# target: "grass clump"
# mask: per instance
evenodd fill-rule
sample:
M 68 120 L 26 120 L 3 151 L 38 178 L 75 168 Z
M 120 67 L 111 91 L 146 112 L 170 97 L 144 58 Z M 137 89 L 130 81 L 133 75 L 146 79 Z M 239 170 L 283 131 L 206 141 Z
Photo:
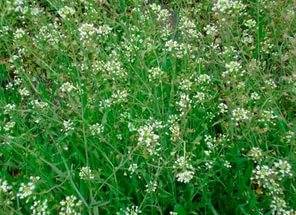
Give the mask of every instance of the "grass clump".
M 195 214 L 295 214 L 296 206 L 295 174 L 296 162 L 295 148 L 296 40 L 295 1 L 246 0 L 242 1 L 222 0 L 187 1 L 89 0 L 11 0 L 0 2 L 0 119 L 0 207 L 0 214 L 58 214 L 62 215 L 95 214 L 168 214 L 172 215 Z

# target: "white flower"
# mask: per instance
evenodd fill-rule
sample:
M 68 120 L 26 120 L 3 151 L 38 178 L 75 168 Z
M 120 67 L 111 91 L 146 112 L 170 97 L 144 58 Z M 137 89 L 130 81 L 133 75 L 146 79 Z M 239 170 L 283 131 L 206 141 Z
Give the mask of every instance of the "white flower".
M 41 101 L 37 100 L 33 100 L 32 102 L 31 100 L 31 105 L 35 108 L 40 109 L 44 109 L 44 108 L 48 107 L 48 103 Z
M 256 162 L 260 161 L 262 158 L 263 154 L 261 149 L 257 147 L 253 147 L 248 153 L 247 155 Z
M 15 31 L 14 36 L 17 40 L 18 39 L 22 38 L 26 33 L 22 28 L 19 28 Z
M 138 168 L 138 165 L 135 163 L 131 164 L 130 163 L 130 167 L 129 165 L 128 170 L 132 176 L 137 170 Z
M 32 212 L 32 215 L 48 215 L 49 213 L 47 209 L 48 209 L 48 207 L 47 200 L 42 201 L 40 200 L 36 200 L 30 208 Z
M 145 186 L 146 188 L 146 192 L 149 193 L 155 192 L 158 186 L 158 185 L 156 181 L 151 181 Z
M 36 182 L 41 178 L 39 177 L 30 177 L 30 181 L 26 184 L 25 183 L 21 183 L 21 184 L 18 191 L 17 196 L 18 197 L 21 199 L 25 199 L 32 195 L 36 187 Z
M 19 92 L 22 97 L 25 97 L 30 95 L 30 93 L 26 88 L 23 88 L 19 89 Z
M 153 67 L 155 68 L 151 68 L 149 71 L 149 75 L 148 77 L 149 81 L 161 81 L 161 80 L 163 77 L 165 73 L 158 67 Z
M 232 113 L 232 118 L 230 118 L 236 122 L 236 124 L 237 126 L 239 122 L 244 122 L 250 119 L 250 113 L 249 111 L 244 109 L 245 108 L 237 108 L 233 110 Z
M 285 177 L 292 177 L 293 173 L 292 175 L 292 168 L 290 164 L 286 161 L 280 159 L 279 161 L 278 159 L 278 161 L 274 163 L 274 167 L 278 173 L 279 179 L 283 179 Z
M 197 102 L 202 103 L 203 103 L 206 98 L 206 97 L 205 93 L 201 92 L 197 92 L 194 96 L 194 100 L 195 98 Z
M 137 215 L 142 213 L 142 211 L 138 208 L 140 207 L 136 206 L 132 205 L 134 206 L 128 207 L 125 209 L 121 209 L 120 212 L 117 212 L 116 215 Z
M 4 193 L 8 193 L 12 190 L 12 186 L 8 184 L 9 183 L 5 180 L 0 179 L 0 193 L 3 192 Z
M 76 88 L 73 84 L 69 82 L 66 82 L 62 84 L 60 88 L 61 93 L 65 94 L 66 93 L 70 93 L 75 90 L 76 90 Z
M 67 196 L 65 199 L 60 202 L 61 207 L 59 213 L 59 215 L 80 215 L 81 213 L 80 214 L 81 209 L 82 201 L 77 199 L 78 198 L 72 195 L 71 196 Z
M 186 183 L 190 182 L 194 175 L 194 171 L 189 170 L 185 170 L 176 174 L 177 181 L 184 183 Z
M 187 183 L 191 181 L 194 175 L 194 169 L 193 167 L 183 155 L 176 160 L 174 165 L 173 168 L 175 169 L 176 173 L 176 180 L 183 183 Z
M 127 90 L 117 90 L 114 92 L 113 93 L 111 97 L 112 104 L 123 103 L 121 102 L 126 102 L 128 97 L 128 94 Z
M 80 169 L 79 176 L 82 180 L 91 180 L 95 178 L 93 172 L 92 174 L 92 169 L 91 171 L 90 167 L 86 167 L 88 166 L 84 167 L 83 167 Z
M 234 9 L 243 9 L 244 7 L 241 3 L 240 1 L 234 0 L 217 0 L 212 9 L 215 12 L 230 12 Z
M 90 131 L 93 136 L 98 135 L 100 135 L 103 131 L 104 129 L 102 125 L 98 123 L 96 123 L 90 126 Z
M 251 94 L 250 98 L 255 101 L 260 99 L 260 95 L 256 92 L 255 92 L 251 93 Z
M 228 112 L 228 107 L 225 103 L 221 103 L 218 105 L 219 111 L 222 115 L 223 114 Z
M 211 77 L 209 75 L 205 74 L 200 74 L 197 78 L 197 82 L 200 84 L 206 84 L 204 83 L 209 84 L 211 81 Z
M 192 102 L 188 94 L 184 93 L 182 93 L 181 92 L 179 101 L 177 101 L 177 105 L 179 106 L 179 110 L 181 113 L 181 115 L 185 115 L 185 114 L 189 109 L 191 105 Z
M 63 129 L 60 130 L 66 133 L 66 134 L 70 132 L 70 131 L 74 131 L 74 123 L 70 120 L 64 120 L 63 123 Z
M 138 144 L 144 146 L 151 155 L 156 153 L 155 149 L 158 144 L 159 146 L 159 135 L 157 135 L 154 131 L 154 127 L 150 125 L 144 125 L 138 129 Z
M 65 19 L 69 16 L 71 16 L 75 14 L 75 9 L 71 7 L 65 6 L 64 7 L 58 10 L 58 14 L 64 19 Z
M 5 180 L 0 179 L 0 194 L 2 202 L 1 206 L 13 205 L 12 204 L 13 202 L 11 201 L 15 199 L 15 195 L 12 189 L 12 186 L 8 184 L 9 183 Z
M 16 123 L 14 121 L 10 121 L 6 123 L 4 127 L 4 131 L 8 132 L 12 130 L 15 126 Z

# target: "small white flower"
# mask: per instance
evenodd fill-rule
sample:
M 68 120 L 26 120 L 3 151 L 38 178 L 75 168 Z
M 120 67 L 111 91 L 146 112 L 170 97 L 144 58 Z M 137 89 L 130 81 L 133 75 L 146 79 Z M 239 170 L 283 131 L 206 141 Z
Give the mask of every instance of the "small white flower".
M 174 165 L 173 168 L 175 169 L 176 173 L 176 180 L 183 183 L 188 183 L 193 179 L 195 172 L 194 174 L 194 169 L 193 167 L 183 155 L 176 160 Z
M 66 82 L 62 84 L 60 88 L 61 93 L 66 94 L 66 93 L 70 93 L 75 90 L 76 90 L 76 88 L 73 84 L 69 82 Z
M 67 134 L 72 131 L 74 131 L 74 123 L 70 120 L 64 120 L 63 123 L 63 129 L 60 130 L 64 132 Z
M 158 185 L 156 181 L 151 181 L 147 184 L 146 185 L 146 192 L 149 193 L 155 192 L 158 186 Z
M 82 203 L 82 201 L 77 199 L 78 198 L 72 195 L 70 196 L 68 196 L 63 200 L 60 202 L 61 209 L 60 207 L 59 215 L 80 215 L 81 213 L 80 214 Z
M 218 105 L 219 111 L 222 115 L 223 114 L 228 112 L 228 107 L 225 103 L 221 103 Z
M 48 209 L 48 205 L 47 200 L 42 201 L 40 200 L 35 200 L 33 204 L 30 208 L 32 212 L 32 215 L 48 215 L 49 213 L 50 212 L 46 209 Z
M 88 166 L 84 167 L 83 167 L 80 169 L 79 176 L 82 180 L 93 180 L 95 178 L 93 172 L 92 174 L 92 169 L 91 171 L 90 167 L 86 167 Z
M 23 88 L 19 89 L 19 92 L 22 97 L 26 97 L 30 95 L 30 93 L 26 88 Z
M 66 18 L 75 14 L 75 9 L 71 7 L 65 6 L 64 7 L 58 10 L 58 14 L 64 19 L 66 19 Z
M 100 135 L 103 131 L 104 129 L 102 125 L 98 123 L 96 123 L 90 126 L 90 131 L 93 136 L 98 135 Z
M 10 131 L 15 127 L 16 123 L 14 121 L 10 121 L 6 123 L 4 127 L 4 131 L 9 132 Z

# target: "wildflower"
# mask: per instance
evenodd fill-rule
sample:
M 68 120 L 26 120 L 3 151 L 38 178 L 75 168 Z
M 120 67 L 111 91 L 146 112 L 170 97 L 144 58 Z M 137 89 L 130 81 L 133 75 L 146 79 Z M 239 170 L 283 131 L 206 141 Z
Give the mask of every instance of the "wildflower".
M 156 148 L 159 144 L 159 135 L 157 135 L 154 131 L 154 127 L 148 124 L 143 126 L 138 129 L 138 144 L 144 146 L 149 153 L 151 155 L 156 153 Z
M 205 74 L 200 74 L 197 78 L 197 82 L 200 84 L 209 84 L 211 81 L 211 77 L 209 75 Z
M 49 214 L 48 210 L 46 209 L 48 209 L 48 205 L 47 200 L 42 201 L 40 200 L 35 200 L 33 203 L 33 204 L 30 208 L 32 212 L 32 215 L 45 215 Z
M 147 193 L 151 193 L 156 191 L 158 185 L 156 181 L 151 181 L 144 187 L 146 187 L 146 191 Z
M 229 161 L 225 161 L 223 165 L 227 168 L 228 168 L 228 169 L 232 167 L 232 166 Z
M 80 40 L 82 41 L 87 40 L 89 39 L 97 33 L 97 28 L 92 24 L 87 23 L 83 23 L 83 25 L 82 23 L 78 30 L 80 35 Z
M 179 105 L 179 111 L 180 111 L 182 116 L 186 114 L 186 113 L 189 109 L 191 105 L 192 102 L 190 98 L 189 99 L 189 95 L 185 93 L 181 93 L 180 96 L 180 98 L 178 102 L 177 103 L 178 107 Z
M 9 206 L 13 203 L 12 200 L 14 200 L 15 196 L 12 189 L 12 186 L 8 184 L 9 183 L 5 180 L 0 179 L 0 194 L 2 202 L 1 202 L 3 207 L 3 205 L 5 206 Z
M 196 32 L 196 26 L 193 21 L 188 18 L 189 17 L 183 16 L 182 15 L 180 22 L 179 28 L 181 32 L 181 35 L 186 38 L 193 38 L 191 39 L 197 38 L 201 35 Z
M 240 10 L 244 8 L 244 7 L 239 1 L 233 0 L 217 0 L 212 9 L 215 12 L 220 12 L 222 13 L 227 12 L 231 13 L 234 10 Z
M 274 114 L 274 112 L 273 111 L 263 110 L 261 113 L 261 117 L 258 121 L 263 123 L 266 126 L 268 126 L 268 124 L 276 125 L 275 124 L 274 120 L 278 117 Z
M 94 179 L 94 174 L 93 174 L 91 169 L 89 168 L 91 167 L 86 167 L 88 166 L 84 167 L 83 167 L 80 169 L 79 176 L 82 180 L 90 180 Z
M 244 24 L 245 26 L 251 29 L 256 27 L 256 20 L 252 19 L 249 19 L 245 21 Z
M 228 112 L 228 106 L 224 103 L 220 103 L 218 106 L 219 111 L 222 115 L 223 114 Z
M 64 120 L 63 123 L 63 129 L 60 130 L 64 132 L 67 134 L 71 131 L 74 131 L 74 123 L 70 120 Z
M 184 183 L 186 183 L 190 182 L 194 175 L 194 171 L 189 170 L 185 170 L 176 174 L 177 181 Z
M 10 131 L 15 127 L 16 123 L 14 121 L 10 121 L 6 123 L 4 127 L 4 131 L 9 132 Z
M 12 190 L 12 186 L 8 184 L 9 183 L 5 180 L 0 179 L 0 192 L 7 193 L 11 191 Z
M 90 131 L 93 136 L 98 135 L 100 135 L 103 131 L 104 129 L 102 125 L 98 123 L 96 123 L 90 126 Z
M 21 28 L 19 28 L 15 31 L 14 36 L 14 38 L 19 39 L 23 37 L 25 37 L 23 36 L 27 33 Z
M 68 196 L 63 200 L 60 202 L 61 209 L 60 207 L 59 215 L 80 215 L 81 213 L 80 214 L 82 203 L 82 201 L 77 199 L 78 198 L 72 195 L 70 196 Z
M 148 77 L 149 81 L 161 81 L 161 80 L 163 77 L 165 73 L 160 68 L 156 67 L 152 68 L 149 71 L 149 75 Z
M 90 23 L 84 23 L 82 24 L 81 24 L 78 30 L 79 31 L 80 39 L 84 45 L 88 45 L 87 44 L 92 41 L 90 40 L 92 39 L 96 36 L 106 36 L 110 33 L 112 29 L 107 25 L 103 25 L 98 27 L 95 27 L 94 24 Z
M 239 122 L 244 122 L 250 119 L 250 113 L 249 111 L 244 109 L 245 108 L 237 108 L 233 110 L 232 113 L 232 118 L 230 118 L 236 122 L 236 124 L 237 126 Z
M 137 215 L 142 213 L 142 211 L 140 210 L 138 206 L 134 206 L 134 205 L 130 207 L 128 207 L 125 209 L 121 209 L 120 212 L 115 213 L 118 215 Z
M 217 35 L 218 35 L 218 30 L 217 26 L 212 24 L 209 24 L 204 27 L 204 31 L 205 31 L 207 35 L 209 35 L 213 37 Z
M 278 174 L 279 179 L 281 180 L 285 177 L 292 177 L 293 173 L 292 175 L 292 168 L 290 164 L 286 161 L 280 159 L 279 161 L 278 159 L 278 161 L 274 163 L 274 168 Z
M 66 18 L 75 14 L 75 9 L 71 7 L 65 6 L 64 7 L 58 10 L 58 14 L 64 19 L 66 19 Z
M 126 102 L 127 98 L 128 98 L 128 94 L 127 90 L 117 90 L 114 92 L 113 93 L 111 97 L 111 100 L 112 104 L 116 104 Z
M 281 197 L 277 196 L 273 196 L 272 199 L 270 206 L 271 210 L 271 214 L 274 215 L 280 215 L 278 214 L 285 215 L 291 215 L 295 214 L 295 211 L 291 210 L 288 209 L 288 206 L 285 200 Z
M 194 98 L 197 102 L 202 103 L 203 103 L 206 98 L 206 97 L 205 93 L 201 92 L 197 92 L 194 96 Z
M 172 124 L 169 128 L 169 129 L 171 133 L 171 140 L 174 142 L 178 141 L 181 137 L 181 130 L 180 125 L 176 122 Z
M 69 82 L 65 82 L 65 84 L 64 82 L 60 88 L 60 90 L 62 94 L 63 95 L 67 93 L 71 93 L 72 91 L 76 90 L 76 87 L 72 84 Z
M 17 196 L 18 197 L 21 199 L 26 199 L 32 195 L 36 187 L 36 185 L 37 181 L 41 178 L 39 177 L 32 177 L 31 175 L 30 180 L 27 184 L 23 183 L 21 183 L 21 184 L 18 191 Z
M 251 93 L 251 94 L 250 98 L 255 101 L 260 99 L 260 95 L 256 92 L 255 92 Z
M 44 109 L 44 108 L 48 107 L 48 103 L 41 101 L 37 100 L 33 100 L 32 102 L 31 100 L 31 105 L 35 108 L 40 109 Z
M 194 169 L 192 165 L 188 163 L 188 162 L 184 156 L 181 156 L 176 160 L 174 165 L 173 168 L 175 169 L 176 173 L 176 180 L 183 183 L 189 183 L 192 179 L 194 175 Z
M 19 89 L 19 92 L 22 97 L 26 97 L 30 95 L 30 93 L 26 88 L 23 88 Z
M 169 16 L 169 11 L 166 9 L 162 9 L 161 6 L 154 3 L 152 4 L 150 4 L 150 8 L 157 17 L 157 20 L 160 22 L 164 22 L 168 20 Z
M 222 74 L 222 77 L 225 78 L 227 76 L 231 75 L 235 75 L 239 74 L 241 77 L 244 73 L 244 71 L 242 69 L 242 64 L 241 66 L 240 62 L 236 61 L 232 61 L 230 62 L 225 65 L 226 71 L 225 70 Z
M 256 162 L 259 162 L 262 158 L 263 154 L 261 149 L 257 147 L 253 147 L 248 153 L 247 155 Z
M 190 91 L 191 87 L 192 89 L 193 83 L 193 82 L 186 78 L 184 80 L 183 78 L 180 82 L 179 86 L 180 90 L 185 91 Z
M 263 90 L 264 89 L 268 88 L 275 89 L 277 86 L 274 80 L 270 79 L 265 80 L 264 82 L 266 86 L 263 86 Z
M 138 168 L 138 165 L 135 163 L 131 164 L 130 163 L 130 167 L 129 165 L 128 170 L 132 176 L 137 170 Z
M 102 68 L 105 73 L 106 78 L 108 79 L 115 80 L 119 79 L 124 79 L 127 77 L 127 73 L 123 67 L 122 63 L 118 60 L 116 55 L 114 54 L 115 56 L 110 60 L 104 63 L 105 62 L 102 62 L 100 63 Z

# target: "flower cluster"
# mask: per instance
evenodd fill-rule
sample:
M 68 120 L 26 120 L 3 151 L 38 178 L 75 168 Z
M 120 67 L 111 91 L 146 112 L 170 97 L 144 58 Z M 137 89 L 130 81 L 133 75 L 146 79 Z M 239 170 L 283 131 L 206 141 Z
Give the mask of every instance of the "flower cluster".
M 35 177 L 31 176 L 29 182 L 25 184 L 26 183 L 21 183 L 19 189 L 17 193 L 17 197 L 21 199 L 26 199 L 27 202 L 31 196 L 32 196 L 34 192 L 36 187 L 36 183 L 40 180 L 40 177 Z
M 271 204 L 270 206 L 272 214 L 290 214 L 287 205 L 284 199 L 284 191 L 281 183 L 285 178 L 292 177 L 292 169 L 290 164 L 286 161 L 281 159 L 275 162 L 274 162 L 272 166 L 265 165 L 261 164 L 257 164 L 256 168 L 253 171 L 253 175 L 251 179 L 253 183 L 262 188 L 266 191 L 268 196 L 272 198 Z
M 138 144 L 141 146 L 145 147 L 145 148 L 151 156 L 152 155 L 157 153 L 157 147 L 160 145 L 159 140 L 160 139 L 159 135 L 155 132 L 156 128 L 154 124 L 148 124 L 141 126 L 138 130 Z
M 86 167 L 88 166 L 84 167 L 83 167 L 80 169 L 79 176 L 82 180 L 93 180 L 95 177 L 91 169 L 89 168 L 91 167 Z
M 48 207 L 48 201 L 46 200 L 42 201 L 40 200 L 36 200 L 30 208 L 32 212 L 32 215 L 47 215 L 49 214 Z
M 194 175 L 194 169 L 193 167 L 183 155 L 176 160 L 174 165 L 173 167 L 176 172 L 176 179 L 178 182 L 187 183 L 188 183 L 193 179 Z
M 71 196 L 67 196 L 65 199 L 60 202 L 60 208 L 59 215 L 79 215 L 81 214 L 80 210 L 81 212 L 82 201 L 77 199 L 78 198 L 72 195 Z

